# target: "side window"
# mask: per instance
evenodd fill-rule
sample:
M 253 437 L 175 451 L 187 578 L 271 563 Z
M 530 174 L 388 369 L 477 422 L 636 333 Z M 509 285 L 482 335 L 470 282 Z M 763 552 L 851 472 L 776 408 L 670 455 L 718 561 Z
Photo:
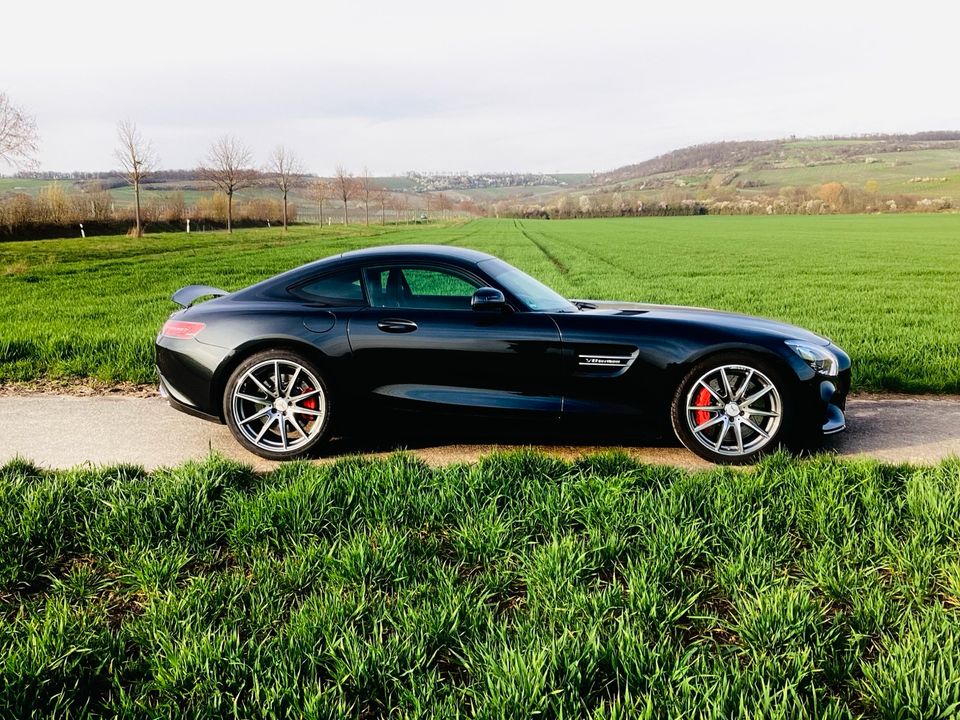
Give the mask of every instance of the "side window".
M 356 306 L 365 305 L 359 268 L 352 268 L 325 275 L 296 287 L 293 292 L 297 295 L 310 301 L 335 306 Z
M 442 270 L 438 270 L 422 268 L 409 268 L 402 271 L 409 285 L 411 297 L 424 297 L 467 298 L 471 297 L 477 288 L 474 284 L 464 278 Z
M 372 305 L 379 307 L 457 309 L 470 309 L 470 299 L 479 285 L 473 280 L 453 270 L 443 268 L 390 266 L 366 269 L 366 282 Z

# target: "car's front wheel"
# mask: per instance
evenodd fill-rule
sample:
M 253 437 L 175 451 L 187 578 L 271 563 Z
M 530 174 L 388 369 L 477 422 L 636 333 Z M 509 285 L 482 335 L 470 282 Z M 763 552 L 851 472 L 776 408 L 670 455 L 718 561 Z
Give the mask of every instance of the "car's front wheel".
M 791 430 L 793 414 L 793 396 L 779 369 L 765 360 L 746 354 L 731 353 L 711 358 L 696 365 L 681 382 L 672 404 L 672 422 L 676 435 L 687 448 L 705 459 L 722 464 L 744 464 L 754 462 L 762 455 L 783 445 Z
M 262 457 L 274 460 L 285 460 L 305 455 L 327 436 L 331 415 L 331 398 L 321 373 L 314 363 L 297 353 L 284 350 L 268 350 L 256 354 L 243 361 L 233 372 L 227 382 L 223 400 L 223 413 L 232 434 L 245 448 Z

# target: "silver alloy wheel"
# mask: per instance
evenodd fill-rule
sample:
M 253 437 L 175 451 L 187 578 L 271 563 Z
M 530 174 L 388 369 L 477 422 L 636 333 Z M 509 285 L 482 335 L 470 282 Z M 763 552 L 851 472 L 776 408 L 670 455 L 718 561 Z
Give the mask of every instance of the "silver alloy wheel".
M 729 364 L 710 369 L 696 381 L 687 395 L 685 417 L 692 434 L 703 446 L 716 453 L 729 456 L 744 456 L 761 449 L 773 439 L 781 423 L 783 411 L 781 397 L 774 383 L 760 371 L 745 365 Z
M 326 401 L 322 386 L 313 373 L 299 363 L 285 359 L 275 359 L 261 362 L 249 369 L 236 383 L 232 398 L 232 406 L 236 425 L 246 438 L 257 447 L 274 452 L 289 452 L 303 447 L 323 429 L 326 410 Z

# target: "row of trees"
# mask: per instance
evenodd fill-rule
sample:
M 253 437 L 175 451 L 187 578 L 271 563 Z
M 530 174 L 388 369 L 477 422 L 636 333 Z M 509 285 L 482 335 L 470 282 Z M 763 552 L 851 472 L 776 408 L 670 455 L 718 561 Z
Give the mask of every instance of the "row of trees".
M 127 206 L 117 206 L 110 191 L 93 183 L 81 192 L 68 192 L 62 183 L 54 182 L 43 187 L 34 195 L 19 193 L 0 199 L 0 233 L 28 232 L 42 236 L 47 233 L 39 231 L 82 225 L 100 232 L 107 232 L 119 225 L 136 225 L 135 210 Z M 191 219 L 195 228 L 202 229 L 208 225 L 216 227 L 225 225 L 227 220 L 227 196 L 218 191 L 203 195 L 192 204 L 187 203 L 182 191 L 155 193 L 142 203 L 140 211 L 141 222 L 164 226 L 168 229 L 182 226 L 183 221 Z M 258 196 L 234 204 L 234 220 L 244 223 L 282 223 L 283 211 L 280 199 Z M 297 221 L 297 208 L 292 204 L 288 209 L 289 222 Z
M 816 214 L 874 212 L 901 212 L 943 210 L 957 207 L 950 197 L 921 198 L 900 193 L 883 193 L 876 181 L 870 180 L 862 186 L 832 182 L 806 187 L 783 187 L 773 194 L 760 193 L 744 195 L 729 187 L 702 189 L 696 192 L 676 187 L 667 188 L 656 193 L 622 190 L 574 195 L 564 194 L 547 203 L 534 203 L 519 201 L 503 201 L 490 206 L 490 214 L 498 217 L 551 218 L 578 218 L 713 214 Z
M 228 233 L 233 230 L 235 195 L 246 188 L 268 185 L 274 187 L 279 195 L 280 219 L 285 231 L 297 212 L 290 202 L 291 192 L 300 189 L 317 204 L 319 223 L 324 222 L 324 202 L 329 199 L 343 204 L 343 222 L 349 219 L 348 203 L 352 200 L 362 203 L 365 223 L 370 224 L 371 206 L 379 207 L 381 223 L 385 223 L 387 210 L 406 215 L 410 212 L 410 199 L 405 196 L 399 199 L 387 188 L 375 183 L 366 167 L 360 177 L 355 177 L 341 165 L 336 166 L 332 179 L 326 180 L 307 174 L 301 161 L 289 148 L 281 145 L 274 149 L 263 166 L 256 168 L 250 149 L 235 137 L 224 135 L 213 143 L 194 174 L 218 191 L 207 201 L 200 201 L 193 210 L 200 219 L 219 215 L 219 206 L 225 203 L 225 222 Z M 124 179 L 133 189 L 134 198 L 132 218 L 134 235 L 142 236 L 145 220 L 172 219 L 182 202 L 173 197 L 144 206 L 142 190 L 158 171 L 159 161 L 152 145 L 132 121 L 123 121 L 117 127 L 118 144 L 114 153 Z M 24 196 L 2 202 L 0 214 L 7 224 L 15 224 L 27 217 L 39 223 L 81 219 L 102 220 L 108 207 L 110 218 L 122 217 L 103 188 L 94 187 L 92 191 L 69 199 L 58 185 L 52 185 L 36 198 Z M 0 160 L 15 168 L 33 167 L 38 143 L 35 120 L 13 105 L 5 94 L 0 93 Z M 272 209 L 260 201 L 248 200 L 245 206 L 246 214 L 272 215 Z M 439 208 L 443 214 L 454 206 L 440 195 Z
M 227 198 L 226 229 L 232 233 L 234 196 L 241 190 L 263 184 L 272 185 L 279 192 L 282 211 L 281 220 L 285 231 L 291 219 L 290 194 L 296 189 L 302 189 L 317 203 L 319 223 L 323 223 L 323 203 L 330 198 L 343 205 L 343 223 L 348 223 L 349 213 L 348 205 L 351 200 L 359 201 L 363 207 L 365 224 L 369 226 L 371 205 L 379 207 L 381 223 L 385 224 L 387 208 L 399 213 L 408 209 L 409 201 L 405 198 L 398 202 L 388 188 L 375 183 L 367 168 L 356 178 L 338 163 L 331 179 L 323 179 L 307 174 L 301 161 L 290 149 L 282 145 L 275 147 L 262 169 L 254 166 L 253 155 L 247 146 L 233 136 L 225 135 L 214 142 L 197 171 L 198 176 L 212 185 Z M 156 171 L 157 159 L 150 143 L 144 140 L 134 123 L 122 122 L 118 127 L 119 146 L 116 153 L 127 181 L 134 189 L 136 235 L 142 235 L 141 189 L 144 182 Z M 443 214 L 454 206 L 441 195 L 439 208 Z
M 226 198 L 226 229 L 232 234 L 234 198 L 237 192 L 262 182 L 273 183 L 282 197 L 282 227 L 287 230 L 290 219 L 289 196 L 292 189 L 306 182 L 306 176 L 302 163 L 290 150 L 280 144 L 272 151 L 264 168 L 260 171 L 254 167 L 252 154 L 248 147 L 234 137 L 225 134 L 213 143 L 198 170 L 199 177 L 215 186 Z M 142 236 L 141 188 L 144 182 L 157 169 L 157 158 L 150 143 L 144 139 L 134 123 L 125 120 L 118 127 L 119 146 L 115 154 L 122 167 L 127 180 L 135 191 L 135 227 L 137 236 Z M 344 174 L 342 167 L 337 167 L 338 174 Z

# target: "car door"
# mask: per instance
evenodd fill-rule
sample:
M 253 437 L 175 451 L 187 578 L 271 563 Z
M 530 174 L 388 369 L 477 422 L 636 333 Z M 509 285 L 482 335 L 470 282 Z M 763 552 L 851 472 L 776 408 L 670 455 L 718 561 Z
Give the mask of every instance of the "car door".
M 441 264 L 408 262 L 371 266 L 363 270 L 369 307 L 350 317 L 348 331 L 354 361 L 362 384 L 372 396 L 400 406 L 440 409 L 457 407 L 481 410 L 527 411 L 559 414 L 561 406 L 560 359 L 560 336 L 555 322 L 545 314 L 517 311 L 512 308 L 494 312 L 471 309 L 471 297 L 476 289 L 488 284 L 466 269 Z

